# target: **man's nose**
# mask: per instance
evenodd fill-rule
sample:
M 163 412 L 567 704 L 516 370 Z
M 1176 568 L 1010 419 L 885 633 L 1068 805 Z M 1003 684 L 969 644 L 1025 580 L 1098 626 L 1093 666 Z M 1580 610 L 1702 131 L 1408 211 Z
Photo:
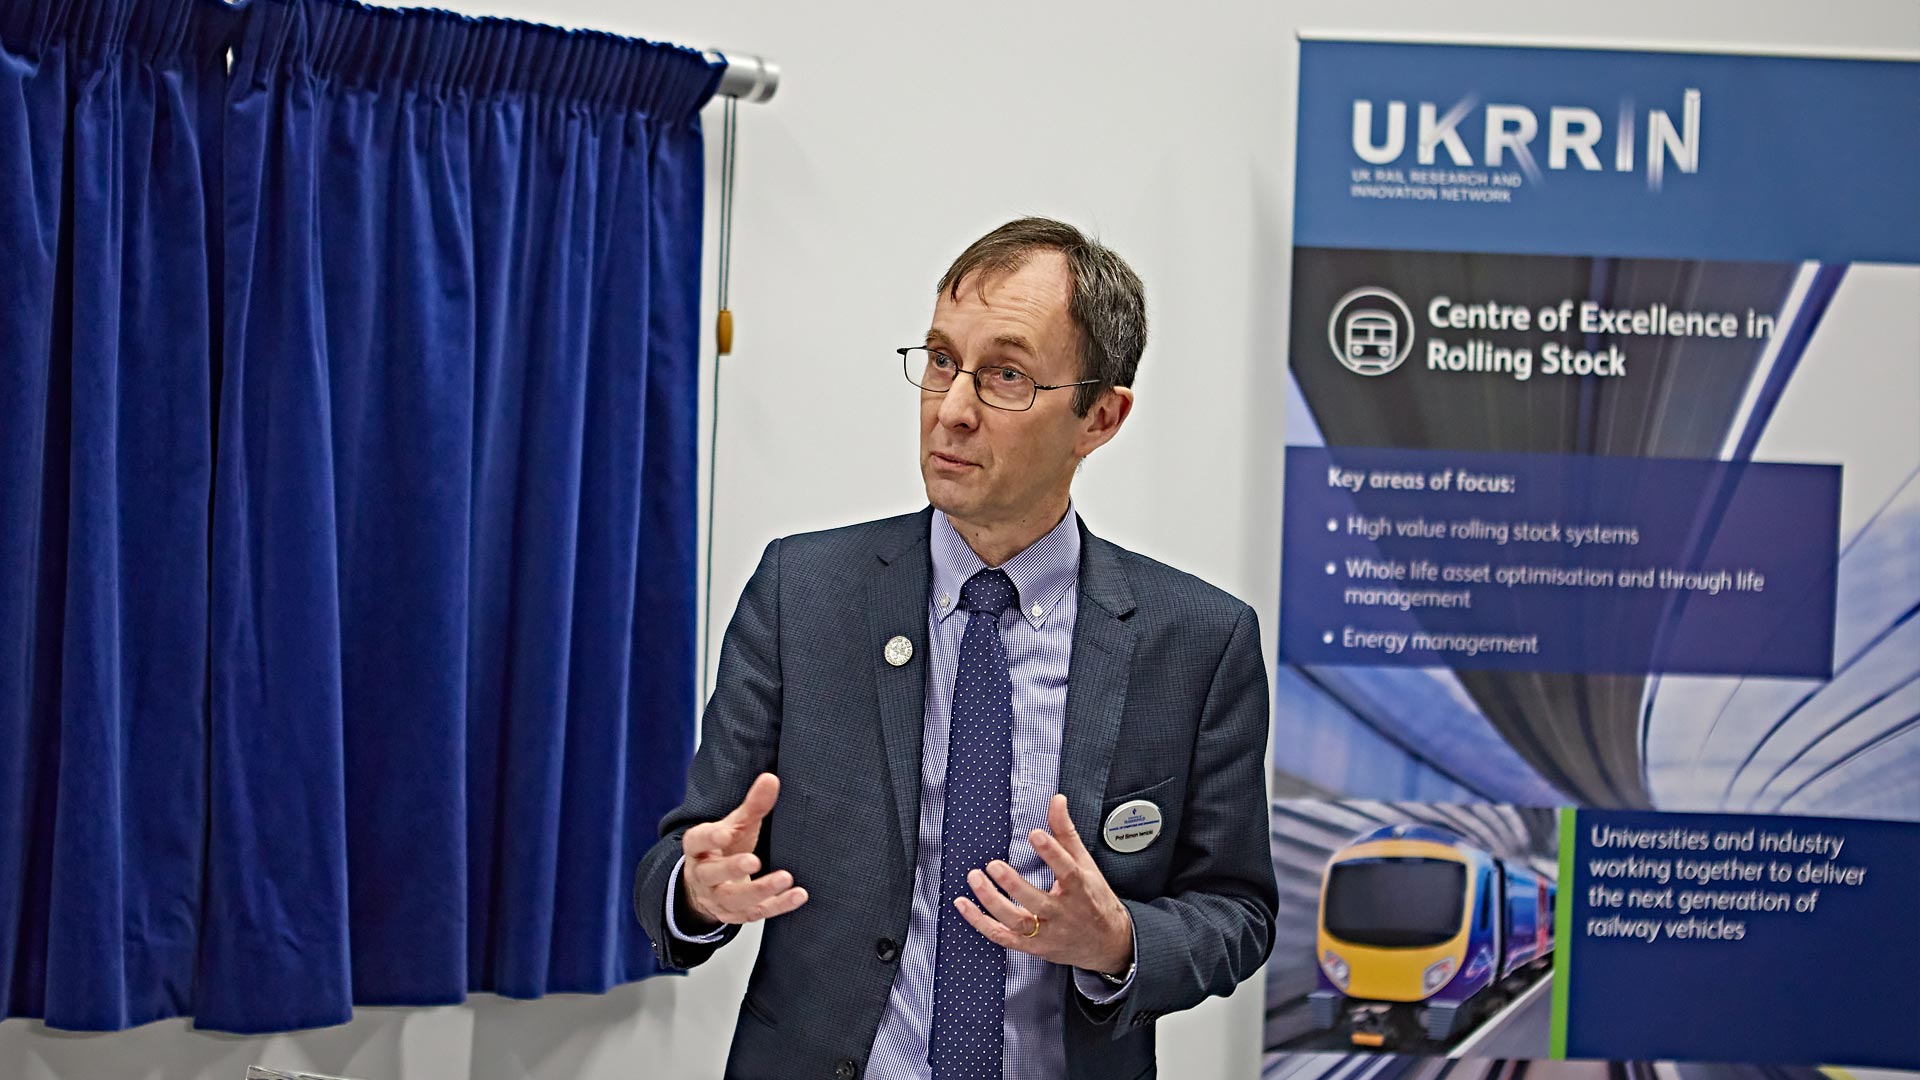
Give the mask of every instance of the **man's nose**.
M 963 372 L 956 375 L 954 383 L 942 397 L 938 417 L 943 426 L 972 428 L 978 425 L 980 413 L 984 406 L 979 397 L 972 372 Z

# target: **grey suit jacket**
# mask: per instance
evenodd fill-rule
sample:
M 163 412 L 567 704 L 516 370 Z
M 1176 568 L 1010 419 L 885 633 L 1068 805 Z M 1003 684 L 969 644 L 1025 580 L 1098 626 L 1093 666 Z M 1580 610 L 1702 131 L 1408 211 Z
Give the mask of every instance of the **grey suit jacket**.
M 728 629 L 685 801 L 661 822 L 661 838 L 637 868 L 634 906 L 663 967 L 690 969 L 722 944 L 694 945 L 674 938 L 665 927 L 666 890 L 685 828 L 731 812 L 759 771 L 781 777 L 781 797 L 762 832 L 759 853 L 767 869 L 788 869 L 810 894 L 806 906 L 769 921 L 736 1026 L 727 1077 L 849 1079 L 863 1075 L 909 923 L 918 815 L 931 563 L 928 543 L 931 509 L 915 514 L 773 541 L 766 550 Z M 1065 980 L 1064 1057 L 1072 1080 L 1115 1080 L 1154 1075 L 1153 1020 L 1228 991 L 1255 972 L 1271 948 L 1277 898 L 1269 848 L 1264 779 L 1269 706 L 1255 614 L 1247 605 L 1191 576 L 1092 536 L 1083 527 L 1079 595 L 1060 763 L 1060 790 L 1103 875 L 1130 910 L 1136 933 L 1136 982 L 1116 1006 L 1094 1007 Z M 1139 853 L 1119 854 L 1099 840 L 1106 813 L 1133 798 L 1149 798 L 1163 809 L 1164 834 Z M 912 640 L 915 658 L 900 668 L 885 663 L 882 646 L 897 634 Z

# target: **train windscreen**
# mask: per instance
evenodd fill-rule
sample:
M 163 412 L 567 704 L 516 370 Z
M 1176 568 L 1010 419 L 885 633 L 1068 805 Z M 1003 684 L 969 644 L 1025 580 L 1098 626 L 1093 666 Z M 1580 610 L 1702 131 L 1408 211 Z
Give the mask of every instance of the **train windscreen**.
M 1327 933 L 1347 942 L 1382 947 L 1425 947 L 1443 943 L 1461 932 L 1465 895 L 1465 865 L 1431 857 L 1353 860 L 1337 864 L 1331 869 L 1326 886 L 1324 923 Z

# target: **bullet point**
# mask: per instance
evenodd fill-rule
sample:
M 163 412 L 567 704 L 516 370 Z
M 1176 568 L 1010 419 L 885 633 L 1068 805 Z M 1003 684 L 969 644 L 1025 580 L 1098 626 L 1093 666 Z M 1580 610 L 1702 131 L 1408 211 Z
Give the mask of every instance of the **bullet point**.
M 1334 519 L 1329 519 L 1327 526 L 1328 532 L 1334 532 L 1338 530 L 1338 522 Z
M 1330 631 L 1323 633 L 1322 639 L 1324 644 L 1332 644 L 1334 640 L 1334 634 Z
M 1336 563 L 1330 562 L 1326 564 L 1325 570 L 1326 574 L 1331 575 L 1336 574 Z

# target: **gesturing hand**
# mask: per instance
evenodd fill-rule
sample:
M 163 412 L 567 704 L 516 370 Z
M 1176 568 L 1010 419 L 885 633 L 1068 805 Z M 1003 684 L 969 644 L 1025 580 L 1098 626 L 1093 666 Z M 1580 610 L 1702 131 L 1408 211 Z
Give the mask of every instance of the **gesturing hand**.
M 756 778 L 740 805 L 719 821 L 691 826 L 681 837 L 684 860 L 680 881 L 688 907 L 709 923 L 742 924 L 784 914 L 800 907 L 808 898 L 806 890 L 794 885 L 791 873 L 779 869 L 754 878 L 761 864 L 755 852 L 763 820 L 777 802 L 780 781 L 772 773 L 762 773 Z
M 968 882 L 980 903 L 956 896 L 954 905 L 971 926 L 998 945 L 1058 963 L 1096 972 L 1119 973 L 1132 964 L 1132 917 L 1105 880 L 1071 822 L 1065 796 L 1057 793 L 1050 803 L 1048 815 L 1050 830 L 1033 829 L 1028 836 L 1033 849 L 1054 872 L 1055 881 L 1049 892 L 1041 892 L 1002 860 L 993 860 L 982 870 L 969 871 Z

